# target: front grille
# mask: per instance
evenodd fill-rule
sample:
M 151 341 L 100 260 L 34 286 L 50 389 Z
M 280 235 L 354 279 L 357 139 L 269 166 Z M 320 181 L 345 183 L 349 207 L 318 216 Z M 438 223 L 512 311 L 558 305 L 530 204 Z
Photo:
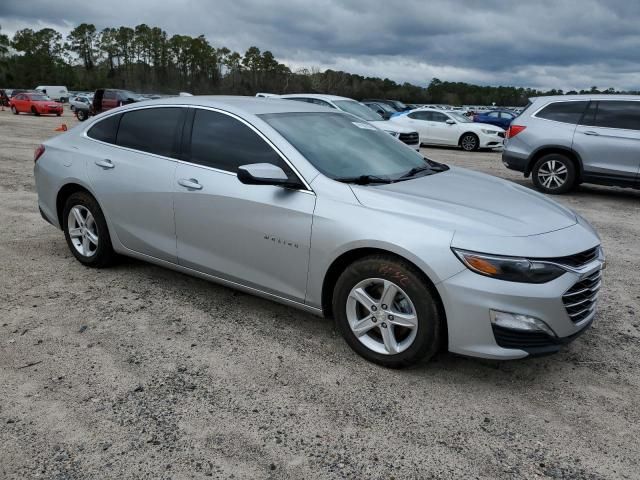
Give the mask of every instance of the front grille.
M 599 257 L 599 251 L 600 247 L 598 246 L 588 250 L 572 255 L 564 257 L 538 259 L 536 260 L 541 260 L 550 261 L 558 264 L 565 265 L 571 267 L 578 268 L 583 266 L 591 262 Z
M 400 133 L 399 137 L 399 140 L 407 144 L 413 145 L 418 143 L 419 141 L 419 136 L 417 132 L 414 132 L 410 133 Z
M 562 297 L 565 308 L 569 316 L 574 323 L 578 323 L 585 319 L 592 314 L 595 309 L 598 294 L 601 284 L 601 269 L 597 271 L 573 285 Z

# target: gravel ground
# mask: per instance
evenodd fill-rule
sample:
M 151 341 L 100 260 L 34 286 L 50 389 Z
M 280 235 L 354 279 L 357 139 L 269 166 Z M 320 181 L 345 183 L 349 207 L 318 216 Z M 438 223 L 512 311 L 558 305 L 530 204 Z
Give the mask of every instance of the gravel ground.
M 67 111 L 62 118 L 21 116 L 0 112 L 0 372 L 0 478 L 102 479 L 271 478 L 285 479 L 338 478 L 569 478 L 573 479 L 640 478 L 640 286 L 640 191 L 586 186 L 558 199 L 591 220 L 601 234 L 609 260 L 598 315 L 592 330 L 555 356 L 503 363 L 475 360 L 443 353 L 434 362 L 404 371 L 386 370 L 358 358 L 336 334 L 332 322 L 194 278 L 129 259 L 114 268 L 98 271 L 82 267 L 69 253 L 62 234 L 39 217 L 32 171 L 32 151 L 62 122 L 76 124 Z M 465 153 L 454 149 L 425 149 L 431 158 L 497 175 L 530 186 L 529 182 L 502 167 L 498 152 Z

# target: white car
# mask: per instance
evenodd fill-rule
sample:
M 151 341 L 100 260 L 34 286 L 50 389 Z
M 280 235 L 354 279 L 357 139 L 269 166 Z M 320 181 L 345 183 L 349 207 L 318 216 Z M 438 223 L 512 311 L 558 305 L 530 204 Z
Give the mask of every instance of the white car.
M 405 127 L 399 124 L 384 119 L 378 114 L 365 105 L 355 100 L 345 97 L 331 95 L 315 94 L 289 94 L 285 95 L 275 96 L 269 98 L 278 98 L 305 102 L 343 111 L 351 114 L 382 130 L 383 130 L 397 138 L 404 143 L 418 151 L 420 146 L 419 134 L 415 128 Z
M 389 121 L 419 132 L 420 144 L 458 146 L 467 151 L 473 151 L 482 148 L 494 148 L 503 146 L 505 131 L 501 128 L 490 124 L 476 123 L 471 119 L 458 112 L 432 109 L 420 109 L 394 116 Z
M 86 107 L 90 105 L 91 101 L 88 97 L 79 95 L 80 96 L 74 96 L 70 98 L 69 102 L 71 111 L 73 111 L 78 107 Z

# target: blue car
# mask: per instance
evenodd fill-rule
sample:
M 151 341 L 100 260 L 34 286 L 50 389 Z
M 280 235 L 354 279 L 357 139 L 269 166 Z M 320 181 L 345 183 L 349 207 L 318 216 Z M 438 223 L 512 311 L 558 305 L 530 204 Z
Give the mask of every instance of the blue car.
M 517 115 L 511 111 L 505 110 L 492 110 L 485 112 L 475 114 L 473 118 L 474 122 L 490 124 L 500 127 L 507 130 L 510 124 Z

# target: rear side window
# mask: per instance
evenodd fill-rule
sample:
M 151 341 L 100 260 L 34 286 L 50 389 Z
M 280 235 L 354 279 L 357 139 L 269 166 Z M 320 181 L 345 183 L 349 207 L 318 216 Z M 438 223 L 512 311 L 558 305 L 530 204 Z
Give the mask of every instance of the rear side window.
M 108 143 L 115 144 L 118 128 L 120 122 L 121 114 L 110 116 L 98 122 L 87 131 L 87 136 L 94 139 Z
M 181 108 L 161 107 L 130 111 L 122 114 L 117 136 L 117 145 L 149 153 L 170 157 L 176 157 L 176 142 L 178 131 L 182 125 L 182 120 L 185 109 Z
M 579 122 L 585 110 L 588 103 L 587 101 L 569 101 L 565 102 L 555 102 L 548 105 L 538 112 L 535 116 L 541 118 L 565 123 L 576 124 Z
M 192 131 L 190 161 L 197 164 L 235 173 L 239 166 L 256 163 L 268 163 L 278 166 L 283 169 L 290 178 L 295 178 L 293 172 L 272 147 L 268 144 L 251 129 L 239 121 L 227 115 L 207 110 L 196 109 Z
M 595 116 L 595 121 L 592 125 L 600 127 L 635 130 L 640 130 L 640 102 L 630 101 L 598 101 Z

